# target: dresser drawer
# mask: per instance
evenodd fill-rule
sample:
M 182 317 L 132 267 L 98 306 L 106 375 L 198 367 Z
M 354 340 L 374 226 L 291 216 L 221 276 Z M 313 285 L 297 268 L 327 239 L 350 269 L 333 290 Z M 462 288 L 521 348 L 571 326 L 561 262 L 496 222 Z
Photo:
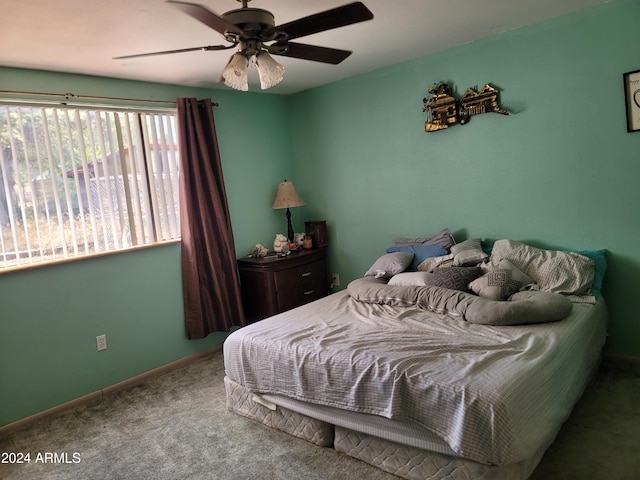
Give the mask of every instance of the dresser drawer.
M 326 294 L 328 280 L 327 275 L 327 271 L 325 262 L 315 262 L 297 267 L 277 272 L 275 272 L 275 280 L 278 303 L 279 310 L 284 311 L 320 298 Z

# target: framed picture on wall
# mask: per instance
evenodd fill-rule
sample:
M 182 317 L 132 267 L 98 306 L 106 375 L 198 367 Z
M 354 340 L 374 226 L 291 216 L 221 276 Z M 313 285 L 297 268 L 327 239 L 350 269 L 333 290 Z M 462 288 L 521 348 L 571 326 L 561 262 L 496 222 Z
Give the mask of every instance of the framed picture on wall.
M 633 132 L 640 131 L 640 70 L 635 70 L 637 71 L 627 72 L 623 76 L 625 94 L 627 125 L 627 132 Z

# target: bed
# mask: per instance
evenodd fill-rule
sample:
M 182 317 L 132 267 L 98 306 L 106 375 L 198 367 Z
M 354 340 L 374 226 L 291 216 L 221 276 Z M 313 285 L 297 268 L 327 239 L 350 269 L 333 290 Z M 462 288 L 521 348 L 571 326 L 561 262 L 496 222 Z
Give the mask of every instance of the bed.
M 232 332 L 224 343 L 225 379 L 228 410 L 322 446 L 330 447 L 407 479 L 525 479 L 531 474 L 575 405 L 599 364 L 607 330 L 607 308 L 600 290 L 605 270 L 604 251 L 562 252 L 536 248 L 510 240 L 498 240 L 489 254 L 479 241 L 431 245 L 428 238 L 407 242 L 400 238 L 362 277 L 350 283 L 347 289 Z

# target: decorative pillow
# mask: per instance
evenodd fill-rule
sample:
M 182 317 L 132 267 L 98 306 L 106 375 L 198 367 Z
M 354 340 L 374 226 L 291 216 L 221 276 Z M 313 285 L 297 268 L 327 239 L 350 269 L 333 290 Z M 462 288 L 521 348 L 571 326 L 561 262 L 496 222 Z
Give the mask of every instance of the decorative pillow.
M 441 287 L 449 289 L 467 292 L 469 291 L 468 285 L 470 283 L 481 275 L 481 269 L 478 267 L 448 267 L 444 268 L 438 268 L 433 271 L 426 280 L 428 285 Z
M 395 275 L 389 280 L 388 285 L 393 286 L 425 286 L 429 285 L 428 278 L 431 274 L 427 272 L 404 272 Z
M 513 240 L 503 239 L 495 242 L 492 251 L 492 260 L 509 259 L 511 263 L 529 276 L 539 287 L 541 291 L 553 292 L 561 294 L 582 296 L 589 295 L 594 278 L 594 261 L 584 256 L 574 252 L 565 252 L 536 248 Z
M 473 239 L 469 239 L 451 247 L 451 252 L 454 256 L 453 266 L 463 266 L 476 265 L 482 262 L 490 256 L 482 250 L 481 238 L 475 238 Z
M 410 245 L 406 246 L 397 246 L 386 248 L 386 253 L 401 252 L 406 252 L 414 254 L 414 256 L 411 264 L 407 269 L 411 271 L 417 271 L 417 267 L 427 258 L 445 255 L 449 252 L 444 247 L 437 245 Z
M 417 269 L 418 271 L 429 272 L 438 267 L 445 266 L 452 266 L 453 261 L 453 257 L 452 253 L 447 255 L 432 257 L 428 258 L 418 265 Z
M 411 263 L 414 257 L 414 253 L 404 252 L 395 252 L 380 256 L 364 275 L 366 276 L 373 276 L 377 278 L 389 278 L 404 271 Z
M 393 239 L 393 243 L 397 246 L 418 245 L 438 245 L 442 246 L 448 250 L 456 243 L 449 229 L 446 228 L 437 234 L 430 237 L 411 239 L 401 237 Z
M 506 300 L 513 294 L 519 291 L 524 287 L 533 283 L 532 279 L 518 269 L 507 259 L 502 259 L 496 268 L 491 268 L 488 273 L 473 281 L 469 285 L 470 290 L 482 297 L 488 298 L 494 300 Z

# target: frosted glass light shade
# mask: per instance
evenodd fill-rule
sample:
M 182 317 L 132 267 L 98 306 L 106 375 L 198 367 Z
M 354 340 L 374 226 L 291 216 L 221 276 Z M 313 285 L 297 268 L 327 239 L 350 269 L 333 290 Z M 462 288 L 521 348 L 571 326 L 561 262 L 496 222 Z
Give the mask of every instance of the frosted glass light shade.
M 221 75 L 221 77 L 225 85 L 232 88 L 243 91 L 248 91 L 248 73 L 249 59 L 243 54 L 239 52 L 233 55 L 226 66 Z
M 259 75 L 261 87 L 264 90 L 274 86 L 281 82 L 283 78 L 285 70 L 284 66 L 275 61 L 269 53 L 264 50 L 260 50 L 256 55 L 256 66 Z

